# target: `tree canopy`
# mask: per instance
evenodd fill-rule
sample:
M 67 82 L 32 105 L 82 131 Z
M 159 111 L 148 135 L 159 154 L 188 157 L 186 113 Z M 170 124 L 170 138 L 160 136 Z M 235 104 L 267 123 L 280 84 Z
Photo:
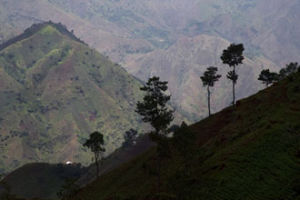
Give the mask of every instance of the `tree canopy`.
M 166 94 L 168 87 L 168 82 L 164 81 L 160 81 L 159 77 L 153 76 L 155 77 L 149 78 L 149 79 L 145 86 L 140 89 L 145 92 L 145 95 L 142 102 L 137 102 L 137 108 L 136 112 L 141 115 L 144 122 L 149 122 L 154 129 L 155 129 L 155 133 L 160 135 L 167 134 L 167 129 L 170 124 L 174 119 L 173 115 L 173 111 L 168 108 L 167 103 L 170 99 L 171 96 Z
M 205 86 L 213 87 L 215 82 L 219 80 L 221 77 L 221 75 L 217 74 L 216 74 L 218 70 L 218 68 L 216 67 L 210 66 L 212 67 L 208 67 L 206 71 L 204 72 L 203 76 L 200 77 L 202 81 L 204 87 Z
M 221 59 L 223 62 L 223 64 L 226 64 L 230 66 L 231 67 L 236 66 L 243 63 L 244 58 L 243 54 L 244 48 L 243 44 L 231 44 L 227 49 L 223 50 L 223 55 L 222 53 Z

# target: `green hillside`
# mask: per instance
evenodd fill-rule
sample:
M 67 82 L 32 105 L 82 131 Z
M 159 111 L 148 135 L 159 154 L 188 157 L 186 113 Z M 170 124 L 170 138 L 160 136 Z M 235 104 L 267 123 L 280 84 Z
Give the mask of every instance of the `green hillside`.
M 153 199 L 208 200 L 272 200 L 276 199 L 287 200 L 300 200 L 300 194 L 300 74 L 299 72 L 265 90 L 261 91 L 255 95 L 237 102 L 236 110 L 230 107 L 200 122 L 188 127 L 179 129 L 175 134 L 174 138 L 169 143 L 170 150 L 169 157 L 164 159 L 161 165 L 162 172 L 160 193 L 156 195 L 157 187 L 157 175 L 155 157 L 155 148 L 140 156 L 116 170 L 104 175 L 94 182 L 79 191 L 71 200 L 132 199 Z
M 54 163 L 70 161 L 86 164 L 91 161 L 91 153 L 82 148 L 82 144 L 91 132 L 97 130 L 102 132 L 105 136 L 107 153 L 111 152 L 123 142 L 123 133 L 130 128 L 141 129 L 138 116 L 134 111 L 136 103 L 140 95 L 140 82 L 129 74 L 117 64 L 111 62 L 104 56 L 89 47 L 78 39 L 62 25 L 49 22 L 32 26 L 21 35 L 1 45 L 0 54 L 0 173 L 6 172 L 29 162 L 47 162 Z

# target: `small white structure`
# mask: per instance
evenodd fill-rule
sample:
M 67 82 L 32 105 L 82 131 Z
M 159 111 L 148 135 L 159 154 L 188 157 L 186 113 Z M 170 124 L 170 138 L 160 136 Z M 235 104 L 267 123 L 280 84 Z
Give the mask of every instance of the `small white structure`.
M 74 164 L 70 161 L 67 161 L 66 164 L 67 165 L 71 165 Z

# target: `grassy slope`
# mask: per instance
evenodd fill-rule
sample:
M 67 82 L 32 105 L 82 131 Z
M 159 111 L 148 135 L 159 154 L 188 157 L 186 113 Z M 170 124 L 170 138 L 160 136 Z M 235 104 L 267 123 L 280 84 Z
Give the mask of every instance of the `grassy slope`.
M 237 109 L 234 113 L 231 107 L 181 131 L 188 135 L 194 133 L 197 138 L 197 148 L 193 148 L 194 142 L 187 143 L 182 146 L 188 147 L 184 158 L 182 152 L 181 140 L 171 140 L 171 157 L 163 161 L 162 185 L 161 190 L 166 198 L 191 199 L 229 200 L 246 199 L 250 200 L 285 199 L 300 199 L 299 187 L 300 183 L 300 96 L 300 75 L 299 73 L 292 79 L 287 79 L 246 99 L 239 101 L 237 105 Z M 154 199 L 156 183 L 155 172 L 155 163 L 154 158 L 155 148 L 114 171 L 105 175 L 79 192 L 73 199 L 78 200 L 125 199 Z M 189 163 L 188 167 L 184 168 L 184 162 Z
M 74 39 L 52 24 L 46 23 L 32 34 L 8 46 L 0 51 L 0 106 L 1 129 L 0 146 L 1 157 L 0 166 L 2 172 L 14 169 L 28 162 L 62 162 L 69 160 L 76 162 L 89 163 L 91 154 L 81 147 L 90 132 L 97 130 L 102 131 L 105 135 L 107 153 L 112 152 L 123 140 L 122 133 L 131 128 L 138 128 L 139 120 L 134 110 L 135 105 L 140 95 L 139 89 L 140 83 L 117 64 L 112 63 L 107 58 Z

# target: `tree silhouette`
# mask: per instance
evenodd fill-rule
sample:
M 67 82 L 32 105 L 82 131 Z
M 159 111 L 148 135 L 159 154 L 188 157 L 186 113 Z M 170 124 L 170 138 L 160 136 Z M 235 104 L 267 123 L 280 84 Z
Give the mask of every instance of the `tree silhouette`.
M 298 71 L 300 68 L 297 62 L 292 62 L 288 64 L 287 64 L 285 68 L 284 68 L 279 71 L 279 80 L 281 80 L 294 73 Z
M 168 109 L 167 103 L 170 99 L 170 95 L 165 94 L 165 92 L 168 88 L 168 82 L 162 82 L 159 77 L 155 77 L 150 78 L 144 87 L 140 88 L 142 91 L 146 92 L 142 102 L 137 102 L 137 108 L 136 112 L 142 116 L 142 121 L 150 123 L 154 130 L 153 134 L 160 136 L 164 136 L 168 133 L 167 129 L 170 124 L 173 120 L 173 111 Z
M 218 68 L 216 67 L 211 67 L 213 66 L 209 67 L 208 67 L 206 71 L 204 72 L 203 76 L 200 77 L 202 81 L 204 87 L 208 86 L 207 87 L 207 92 L 208 104 L 208 108 L 209 116 L 211 115 L 210 100 L 211 93 L 210 91 L 210 87 L 213 87 L 216 81 L 218 81 L 221 77 L 221 75 L 217 74 Z
M 159 77 L 153 76 L 155 77 L 150 78 L 144 87 L 140 88 L 141 90 L 145 92 L 145 95 L 142 102 L 137 102 L 137 108 L 136 112 L 142 116 L 142 121 L 150 123 L 154 130 L 150 133 L 151 139 L 157 143 L 157 149 L 158 179 L 157 191 L 159 192 L 160 188 L 160 179 L 161 163 L 161 159 L 167 154 L 168 148 L 167 133 L 168 135 L 168 127 L 173 120 L 174 119 L 173 115 L 173 111 L 167 107 L 167 103 L 170 99 L 170 95 L 165 94 L 168 88 L 167 82 L 160 81 Z
M 269 69 L 265 69 L 263 70 L 262 70 L 259 76 L 258 80 L 262 81 L 266 86 L 267 87 L 278 79 L 277 77 L 278 75 L 276 73 L 272 72 L 271 73 Z
M 286 64 L 286 69 L 287 75 L 289 75 L 293 73 L 296 73 L 298 71 L 299 67 L 298 63 L 296 62 L 293 62 L 289 63 L 287 66 Z
M 243 63 L 244 58 L 243 54 L 244 48 L 243 44 L 231 44 L 227 49 L 223 50 L 223 55 L 222 53 L 221 59 L 223 62 L 223 64 L 227 64 L 231 69 L 232 66 L 233 70 L 228 72 L 227 77 L 228 79 L 232 81 L 232 85 L 233 89 L 232 88 L 233 96 L 233 100 L 232 104 L 235 105 L 235 86 L 238 79 L 238 76 L 236 72 L 236 68 L 238 65 Z
M 91 134 L 90 133 L 90 138 L 82 145 L 86 147 L 87 147 L 94 153 L 94 157 L 97 171 L 97 178 L 99 175 L 99 161 L 101 161 L 103 157 L 103 153 L 105 152 L 105 148 L 103 147 L 104 143 L 104 139 L 102 134 L 101 133 L 96 131 Z

